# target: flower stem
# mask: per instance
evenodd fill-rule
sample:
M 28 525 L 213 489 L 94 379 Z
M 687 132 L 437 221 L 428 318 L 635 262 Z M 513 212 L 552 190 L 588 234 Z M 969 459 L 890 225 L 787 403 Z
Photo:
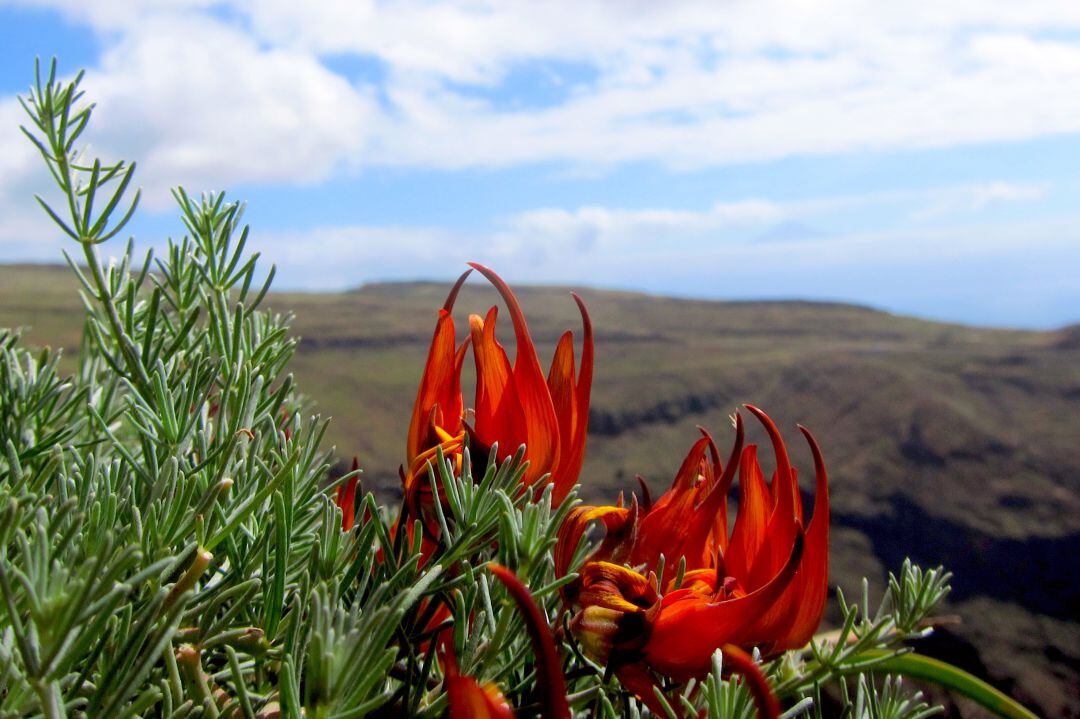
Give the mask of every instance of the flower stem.
M 60 692 L 58 684 L 40 679 L 32 679 L 31 683 L 39 698 L 43 715 L 47 719 L 66 719 L 66 710 Z

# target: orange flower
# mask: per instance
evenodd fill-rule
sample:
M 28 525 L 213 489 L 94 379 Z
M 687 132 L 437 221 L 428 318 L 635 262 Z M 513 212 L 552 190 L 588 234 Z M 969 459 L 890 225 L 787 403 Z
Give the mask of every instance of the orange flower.
M 450 659 L 453 654 L 448 654 L 447 663 L 446 687 L 448 698 L 450 719 L 514 719 L 515 714 L 498 687 L 492 683 L 482 685 L 473 677 L 460 674 L 455 661 Z
M 542 719 L 569 719 L 570 714 L 563 675 L 553 637 L 544 615 L 525 586 L 509 569 L 494 563 L 488 567 L 506 587 L 523 616 L 537 662 L 537 686 L 542 688 L 540 703 Z M 447 643 L 444 658 L 450 719 L 513 719 L 515 714 L 498 687 L 491 683 L 482 686 L 474 677 L 461 675 L 452 642 Z
M 335 498 L 335 503 L 342 512 L 342 532 L 349 532 L 353 526 L 356 518 L 356 510 L 355 503 L 359 477 L 355 474 L 344 483 L 338 486 Z M 358 458 L 354 456 L 350 472 L 355 473 L 359 468 Z
M 580 370 L 576 373 L 572 332 L 566 331 L 560 339 L 546 379 L 520 307 L 511 289 L 496 273 L 480 264 L 469 263 L 494 285 L 506 304 L 515 331 L 516 354 L 513 364 L 495 336 L 498 308 L 492 307 L 484 317 L 470 315 L 470 336 L 458 346 L 452 311 L 460 289 L 471 269 L 456 281 L 439 315 L 415 403 L 407 441 L 407 465 L 402 468 L 406 520 L 422 519 L 432 541 L 438 532 L 430 511 L 434 501 L 427 467 L 439 449 L 459 466 L 467 433 L 474 456 L 485 457 L 497 443 L 498 461 L 513 455 L 523 444 L 528 465 L 523 481 L 529 487 L 548 474 L 556 504 L 562 501 L 575 484 L 583 462 L 593 368 L 593 339 L 591 323 L 582 299 L 573 294 L 582 316 L 584 331 Z M 476 369 L 476 389 L 471 424 L 467 423 L 461 388 L 461 373 L 471 343 Z
M 776 471 L 770 484 L 764 480 L 754 444 L 743 448 L 743 420 L 736 414 L 736 439 L 726 468 L 722 469 L 715 443 L 707 433 L 691 448 L 669 491 L 652 504 L 645 487 L 641 504 L 635 496 L 630 507 L 576 507 L 562 526 L 556 551 L 556 571 L 564 575 L 589 524 L 599 519 L 605 528 L 604 542 L 589 556 L 577 579 L 564 595 L 575 614 L 570 626 L 586 650 L 595 660 L 610 664 L 625 685 L 649 704 L 656 673 L 680 681 L 705 674 L 717 647 L 746 674 L 760 673 L 745 653 L 755 646 L 767 657 L 807 644 L 820 621 L 826 596 L 829 522 L 828 479 L 820 451 L 810 432 L 800 427 L 808 442 L 815 462 L 816 498 L 813 515 L 805 532 L 797 477 L 778 429 L 764 412 L 748 404 L 747 408 L 765 426 L 774 450 Z M 727 495 L 738 468 L 741 497 L 733 531 L 728 534 Z M 656 575 L 661 555 L 665 558 L 665 584 L 660 587 Z M 772 714 L 765 695 L 760 695 L 759 710 Z M 749 678 L 760 689 L 763 677 Z M 682 562 L 682 576 L 673 578 Z

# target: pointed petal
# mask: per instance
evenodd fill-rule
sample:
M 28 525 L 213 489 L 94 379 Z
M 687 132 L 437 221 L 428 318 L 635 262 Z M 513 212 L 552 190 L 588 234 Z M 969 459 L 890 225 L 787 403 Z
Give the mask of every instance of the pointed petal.
M 761 422 L 769 436 L 773 446 L 776 458 L 777 470 L 781 477 L 789 477 L 791 468 L 790 460 L 781 435 L 775 424 L 765 412 L 753 405 L 747 404 L 745 407 Z
M 447 313 L 452 312 L 454 306 L 459 292 L 466 280 L 473 270 L 470 269 L 463 272 L 455 282 L 444 303 L 443 308 Z
M 760 666 L 741 648 L 731 645 L 725 645 L 722 649 L 723 664 L 743 676 L 754 699 L 758 714 L 758 719 L 777 719 L 780 714 L 780 703 Z
M 582 352 L 579 373 L 574 389 L 574 420 L 571 432 L 568 436 L 560 423 L 560 456 L 554 476 L 555 487 L 553 501 L 560 504 L 578 480 L 584 459 L 587 437 L 594 358 L 594 341 L 592 323 L 584 302 L 576 293 L 571 293 L 582 315 L 583 331 Z
M 469 263 L 472 267 L 481 272 L 498 290 L 508 308 L 514 328 L 516 343 L 516 355 L 513 367 L 514 382 L 524 421 L 523 425 L 530 466 L 526 476 L 528 482 L 533 481 L 550 470 L 558 462 L 559 442 L 559 430 L 554 408 L 544 375 L 521 308 L 509 286 L 494 271 L 477 263 Z
M 521 431 L 522 417 L 518 403 L 509 359 L 503 347 L 497 341 L 495 332 L 498 309 L 492 306 L 484 320 L 475 314 L 470 316 L 471 339 L 476 369 L 476 397 L 474 405 L 476 438 L 485 445 L 499 444 L 499 459 L 514 453 L 526 439 Z
M 336 495 L 336 503 L 342 512 L 342 531 L 347 532 L 351 529 L 355 521 L 355 499 L 359 476 L 353 476 L 348 479 L 345 484 L 339 485 Z M 352 466 L 350 472 L 356 472 L 359 467 L 358 457 L 354 456 Z
M 460 383 L 460 367 L 456 362 L 456 343 L 454 323 L 450 312 L 444 308 L 440 310 L 439 315 L 415 401 L 407 439 L 407 463 L 411 464 L 419 453 L 426 449 L 430 436 L 430 418 L 434 409 L 438 408 L 445 429 L 453 434 L 460 430 L 462 403 Z
M 799 648 L 807 644 L 820 624 L 828 593 L 828 551 L 830 514 L 827 471 L 819 446 L 808 429 L 799 426 L 808 442 L 814 459 L 816 492 L 813 513 L 806 535 L 806 549 L 798 575 L 788 591 L 793 608 L 787 634 L 779 649 Z
M 798 491 L 795 474 L 782 437 L 774 422 L 761 410 L 751 405 L 745 405 L 766 429 L 773 447 L 776 464 L 772 493 L 775 503 L 769 518 L 765 534 L 765 543 L 750 569 L 749 586 L 759 586 L 776 573 L 786 560 L 791 548 L 799 521 L 796 506 Z
M 708 437 L 703 437 L 692 446 L 681 466 L 670 490 L 660 497 L 639 523 L 638 535 L 631 553 L 630 563 L 635 566 L 644 564 L 649 571 L 655 570 L 660 554 L 664 554 L 667 562 L 677 563 L 681 557 L 685 557 L 687 570 L 702 568 L 711 562 L 713 551 L 707 540 L 713 528 L 714 516 L 696 512 L 698 494 L 696 483 L 705 454 L 711 442 Z
M 578 417 L 578 409 L 573 348 L 573 334 L 568 330 L 561 337 L 556 349 L 548 375 L 547 382 L 558 422 L 561 445 L 558 464 L 552 468 L 552 483 L 555 485 L 553 499 L 557 504 L 568 494 L 576 481 L 583 457 L 580 451 L 585 447 L 582 441 L 579 448 L 575 442 L 578 432 L 578 428 L 587 418 Z
M 447 675 L 446 682 L 450 719 L 514 719 L 515 713 L 497 687 L 491 683 L 483 687 L 475 678 L 458 674 Z
M 739 463 L 744 440 L 744 429 L 741 417 L 736 411 L 736 438 L 727 463 L 721 474 L 714 482 L 708 494 L 696 511 L 712 517 L 711 543 L 720 550 L 722 554 L 726 553 L 728 544 L 728 528 L 727 497 Z M 720 467 L 718 451 L 708 431 L 701 430 L 709 439 L 714 471 L 719 471 Z
M 648 485 L 644 477 L 640 475 L 636 475 L 636 479 L 639 484 L 642 493 L 641 500 L 641 505 L 642 511 L 648 513 L 653 505 L 653 499 Z
M 743 451 L 739 466 L 739 503 L 735 522 L 725 559 L 727 572 L 741 583 L 747 592 L 757 588 L 749 586 L 750 570 L 765 541 L 765 533 L 769 515 L 768 489 L 758 462 L 756 445 L 748 445 Z
M 683 589 L 664 596 L 655 615 L 651 634 L 644 650 L 647 663 L 663 674 L 681 681 L 708 671 L 713 651 L 723 645 L 751 646 L 770 643 L 773 638 L 761 633 L 759 622 L 789 586 L 799 566 L 804 544 L 800 533 L 789 558 L 782 571 L 763 587 L 744 596 L 719 602 L 706 602 L 694 591 Z
M 537 661 L 537 685 L 541 693 L 541 716 L 545 719 L 569 719 L 570 711 L 566 694 L 565 682 L 551 630 L 546 618 L 525 586 L 515 574 L 501 565 L 490 563 L 489 570 L 504 584 L 525 620 L 526 629 L 529 634 L 533 651 Z
M 602 520 L 608 537 L 615 537 L 624 528 L 630 515 L 630 509 L 612 506 L 597 506 L 580 505 L 571 510 L 558 530 L 554 556 L 556 576 L 563 577 L 568 573 L 571 563 L 583 536 L 593 521 Z M 611 559 L 605 555 L 603 547 L 595 553 L 593 558 L 600 560 Z

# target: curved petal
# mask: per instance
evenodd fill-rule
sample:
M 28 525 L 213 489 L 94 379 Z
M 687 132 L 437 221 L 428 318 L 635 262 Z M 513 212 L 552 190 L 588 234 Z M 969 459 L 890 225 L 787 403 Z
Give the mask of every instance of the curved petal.
M 552 470 L 552 482 L 555 486 L 553 499 L 559 503 L 572 488 L 579 472 L 582 457 L 574 455 L 573 439 L 580 420 L 577 413 L 575 361 L 572 332 L 566 331 L 561 337 L 557 345 L 547 377 L 547 382 L 558 422 L 560 439 L 563 445 L 560 449 L 559 462 Z M 570 467 L 576 462 L 576 468 Z
M 750 655 L 740 648 L 732 645 L 726 645 L 721 648 L 724 664 L 743 676 L 754 699 L 758 714 L 758 719 L 777 719 L 780 715 L 780 703 L 767 679 L 758 664 L 754 662 Z
M 765 542 L 750 568 L 747 590 L 760 586 L 779 571 L 790 552 L 799 523 L 798 487 L 794 470 L 791 464 L 784 441 L 774 422 L 761 410 L 751 405 L 744 405 L 763 425 L 769 436 L 774 452 L 776 467 L 771 492 L 773 504 L 765 532 Z
M 645 565 L 649 571 L 655 570 L 661 553 L 668 562 L 678 562 L 681 557 L 686 557 L 686 569 L 690 570 L 710 566 L 714 552 L 707 540 L 713 529 L 714 517 L 696 511 L 700 494 L 698 480 L 707 451 L 712 443 L 710 437 L 702 437 L 689 450 L 669 490 L 656 501 L 648 513 L 640 520 L 630 559 L 632 566 Z
M 451 313 L 444 308 L 440 310 L 424 370 L 417 393 L 407 439 L 407 463 L 411 465 L 416 456 L 430 445 L 432 433 L 431 420 L 434 413 L 440 415 L 443 428 L 452 433 L 459 432 L 463 407 L 460 379 L 460 366 L 456 361 L 456 346 L 455 329 Z
M 481 685 L 475 678 L 455 673 L 447 675 L 446 680 L 450 719 L 514 719 L 515 714 L 499 689 L 493 684 Z
M 516 343 L 516 353 L 513 369 L 513 374 L 518 400 L 523 416 L 523 426 L 530 464 L 526 479 L 531 482 L 548 472 L 558 462 L 559 444 L 559 429 L 550 393 L 521 308 L 509 286 L 498 275 L 488 268 L 477 263 L 469 263 L 471 267 L 482 273 L 498 290 L 508 308 L 514 328 Z
M 743 449 L 739 467 L 739 501 L 735 523 L 728 549 L 725 555 L 725 567 L 729 575 L 735 577 L 748 592 L 757 588 L 749 586 L 750 570 L 764 543 L 769 513 L 768 489 L 758 462 L 756 445 L 749 445 Z
M 419 385 L 407 439 L 407 463 L 411 464 L 418 453 L 424 450 L 430 433 L 430 417 L 436 408 L 442 416 L 443 428 L 452 433 L 459 432 L 463 407 L 460 384 L 460 363 L 455 362 L 456 341 L 454 324 L 451 314 L 459 291 L 472 270 L 467 270 L 457 279 L 440 310 L 423 374 Z
M 529 634 L 534 654 L 537 660 L 537 684 L 541 692 L 541 716 L 545 719 L 569 719 L 570 713 L 561 665 L 552 634 L 546 618 L 525 586 L 515 574 L 501 565 L 490 563 L 489 570 L 504 584 L 525 620 L 526 628 Z
M 803 552 L 803 542 L 801 532 L 782 571 L 763 587 L 746 595 L 720 602 L 704 602 L 699 594 L 686 588 L 664 596 L 654 616 L 650 638 L 643 651 L 648 664 L 661 673 L 677 680 L 685 680 L 708 672 L 713 651 L 727 643 L 739 646 L 769 645 L 773 638 L 762 634 L 758 623 L 786 590 L 799 567 Z
M 580 601 L 583 606 L 598 606 L 630 613 L 646 610 L 654 605 L 659 599 L 654 587 L 645 576 L 624 566 L 604 561 L 591 561 L 582 568 L 581 574 L 582 592 Z
M 580 505 L 572 509 L 558 530 L 554 556 L 556 576 L 563 577 L 568 573 L 571 563 L 583 536 L 593 521 L 603 520 L 607 536 L 617 536 L 624 529 L 631 514 L 631 510 L 625 507 Z M 594 554 L 593 558 L 601 560 L 610 559 L 609 552 L 604 552 L 603 547 Z
M 830 517 L 827 473 L 823 457 L 816 441 L 805 427 L 799 427 L 809 443 L 815 466 L 815 500 L 813 512 L 806 534 L 806 550 L 796 579 L 780 601 L 791 603 L 790 622 L 786 629 L 786 636 L 776 649 L 790 649 L 804 647 L 810 640 L 820 623 L 828 593 L 828 552 Z
M 744 426 L 741 414 L 736 411 L 735 416 L 736 436 L 726 465 L 721 466 L 716 446 L 708 432 L 703 429 L 701 431 L 710 439 L 715 472 L 722 471 L 719 477 L 715 479 L 708 494 L 696 511 L 701 512 L 713 518 L 712 544 L 720 550 L 721 557 L 728 552 L 728 513 L 727 498 L 735 473 L 738 468 L 745 436 Z
M 497 340 L 495 332 L 498 312 L 497 307 L 492 307 L 484 319 L 472 314 L 469 319 L 476 370 L 476 396 L 474 404 L 476 439 L 486 446 L 499 444 L 499 460 L 517 451 L 518 447 L 526 442 L 523 420 L 509 359 L 504 349 Z M 528 456 L 531 460 L 531 448 L 527 446 Z
M 594 343 L 592 324 L 584 303 L 577 294 L 571 293 L 582 315 L 583 339 L 580 372 L 575 381 L 573 350 L 573 336 L 571 332 L 564 333 L 557 348 L 548 376 L 548 384 L 559 425 L 560 445 L 559 461 L 552 470 L 552 481 L 554 485 L 553 501 L 557 504 L 562 502 L 576 483 L 583 463 L 587 434 L 593 369 Z

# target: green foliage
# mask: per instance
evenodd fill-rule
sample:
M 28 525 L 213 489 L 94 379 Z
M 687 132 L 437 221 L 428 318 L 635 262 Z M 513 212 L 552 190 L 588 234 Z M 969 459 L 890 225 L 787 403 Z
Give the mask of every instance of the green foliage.
M 33 125 L 27 131 L 62 193 L 59 211 L 40 197 L 43 208 L 82 251 L 82 263 L 70 258 L 86 311 L 84 341 L 74 376 L 61 376 L 56 355 L 22 350 L 17 334 L 0 329 L 0 717 L 298 717 L 336 719 L 370 716 L 438 717 L 447 709 L 434 635 L 448 627 L 463 672 L 498 684 L 523 716 L 536 712 L 536 667 L 522 619 L 502 584 L 491 582 L 484 567 L 493 560 L 516 570 L 553 626 L 563 621 L 559 588 L 573 576 L 555 580 L 552 553 L 558 528 L 577 499 L 552 507 L 551 491 L 519 492 L 524 454 L 474 467 L 466 450 L 460 469 L 440 454 L 429 468 L 441 544 L 431 558 L 422 557 L 419 524 L 411 536 L 369 492 L 356 502 L 356 526 L 346 533 L 331 493 L 347 476 L 331 482 L 325 421 L 307 414 L 288 369 L 297 341 L 289 335 L 290 319 L 261 308 L 275 271 L 260 275 L 240 206 L 215 193 L 194 200 L 181 189 L 174 193 L 187 234 L 137 263 L 131 242 L 106 266 L 97 247 L 123 230 L 138 201 L 124 202 L 135 164 L 83 163 L 74 144 L 88 125 L 93 106 L 80 106 L 79 80 L 58 82 L 54 65 L 23 102 Z M 877 685 L 869 673 L 897 659 L 904 640 L 926 633 L 925 620 L 948 591 L 948 574 L 904 565 L 877 612 L 843 602 L 845 623 L 837 635 L 814 642 L 806 655 L 792 651 L 763 666 L 793 716 L 814 707 L 824 685 L 856 686 L 848 711 L 856 717 L 922 719 L 929 709 L 891 678 Z M 564 666 L 571 707 L 580 715 L 641 717 L 648 711 L 577 648 L 563 624 Z M 752 715 L 754 704 L 742 680 L 725 672 L 719 651 L 710 676 L 659 696 L 671 707 L 716 719 L 738 719 Z

